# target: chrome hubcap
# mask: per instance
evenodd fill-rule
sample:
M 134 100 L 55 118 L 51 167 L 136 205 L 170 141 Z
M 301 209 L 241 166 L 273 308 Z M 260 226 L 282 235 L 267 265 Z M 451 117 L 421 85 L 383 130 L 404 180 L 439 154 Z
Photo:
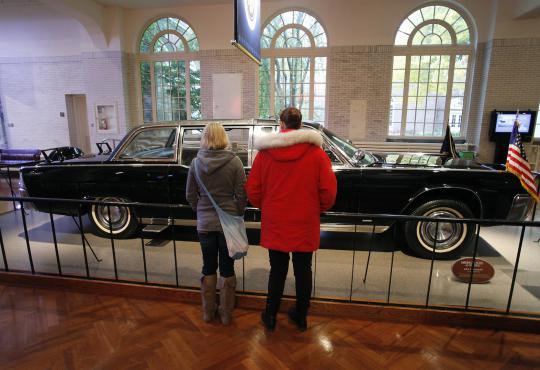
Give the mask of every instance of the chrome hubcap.
M 422 240 L 421 241 L 425 248 L 431 250 L 435 247 L 435 252 L 445 252 L 457 248 L 463 241 L 466 231 L 466 225 L 457 223 L 429 221 L 430 222 L 420 222 L 418 227 L 419 235 Z M 442 209 L 438 208 L 426 212 L 423 216 L 435 218 L 462 218 L 462 215 L 452 209 Z
M 93 209 L 95 209 L 94 213 L 97 222 L 108 232 L 111 227 L 113 233 L 120 231 L 124 228 L 129 221 L 129 211 L 127 207 L 113 206 L 98 205 Z M 101 199 L 101 201 L 108 202 L 122 202 L 122 199 L 110 197 Z M 110 207 L 110 220 L 109 217 L 109 209 Z

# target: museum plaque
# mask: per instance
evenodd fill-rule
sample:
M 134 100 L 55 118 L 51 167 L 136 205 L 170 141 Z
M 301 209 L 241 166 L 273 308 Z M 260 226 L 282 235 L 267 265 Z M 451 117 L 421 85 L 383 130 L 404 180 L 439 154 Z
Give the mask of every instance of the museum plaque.
M 486 283 L 490 281 L 494 275 L 495 272 L 493 266 L 488 262 L 484 260 L 476 258 L 474 261 L 474 269 L 472 277 L 472 283 Z M 471 270 L 473 262 L 473 258 L 461 258 L 452 265 L 452 271 L 455 277 L 461 281 L 467 283 L 471 280 Z

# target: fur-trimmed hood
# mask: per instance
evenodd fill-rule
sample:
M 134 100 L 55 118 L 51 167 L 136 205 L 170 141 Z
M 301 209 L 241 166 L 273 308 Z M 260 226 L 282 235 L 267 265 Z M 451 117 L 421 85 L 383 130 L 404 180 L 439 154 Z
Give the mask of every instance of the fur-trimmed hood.
M 258 137 L 255 138 L 254 146 L 258 151 L 266 150 L 271 157 L 278 161 L 293 161 L 301 157 L 311 149 L 321 148 L 323 143 L 322 135 L 317 131 L 310 129 L 306 129 L 304 130 L 283 130 L 278 133 L 269 134 Z
M 262 135 L 255 138 L 254 145 L 257 150 L 273 149 L 287 147 L 297 144 L 303 143 L 312 144 L 322 148 L 323 140 L 322 135 L 317 131 L 310 129 L 303 129 L 298 130 L 282 130 L 282 132 Z

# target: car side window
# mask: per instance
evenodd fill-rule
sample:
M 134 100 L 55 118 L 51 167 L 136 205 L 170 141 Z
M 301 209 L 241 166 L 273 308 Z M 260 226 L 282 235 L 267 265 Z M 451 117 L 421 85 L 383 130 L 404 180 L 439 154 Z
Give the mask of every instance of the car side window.
M 234 152 L 241 160 L 244 166 L 247 166 L 249 162 L 249 147 L 250 127 L 225 127 L 228 136 L 230 145 L 228 149 Z M 199 127 L 197 128 L 188 128 L 184 129 L 184 133 L 182 139 L 181 160 L 181 164 L 187 166 L 191 165 L 192 160 L 196 157 L 200 148 L 200 144 L 203 128 Z
M 175 158 L 176 138 L 176 128 L 167 127 L 165 128 L 157 128 L 147 129 L 140 132 L 125 146 L 119 156 L 120 159 L 173 159 Z

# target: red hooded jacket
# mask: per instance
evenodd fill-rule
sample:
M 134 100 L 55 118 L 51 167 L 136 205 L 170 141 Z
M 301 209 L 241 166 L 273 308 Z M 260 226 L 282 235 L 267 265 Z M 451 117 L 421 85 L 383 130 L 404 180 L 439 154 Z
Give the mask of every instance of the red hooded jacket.
M 251 204 L 261 209 L 261 244 L 264 248 L 286 252 L 311 252 L 319 249 L 320 235 L 320 214 L 333 206 L 337 191 L 337 182 L 328 157 L 321 147 L 324 140 L 319 132 L 309 129 L 283 130 L 279 133 L 262 136 L 255 139 L 255 148 L 259 150 L 254 162 L 246 184 L 246 191 Z

